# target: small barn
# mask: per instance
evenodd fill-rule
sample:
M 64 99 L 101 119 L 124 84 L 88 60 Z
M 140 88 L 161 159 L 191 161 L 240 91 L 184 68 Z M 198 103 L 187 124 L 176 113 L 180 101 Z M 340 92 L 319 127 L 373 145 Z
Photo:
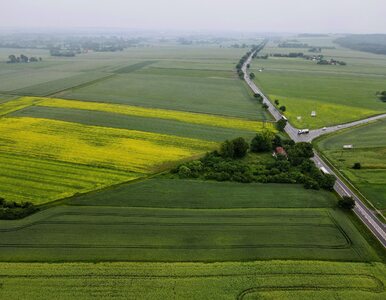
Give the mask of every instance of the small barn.
M 276 147 L 274 152 L 273 155 L 273 156 L 277 158 L 279 156 L 283 156 L 287 158 L 288 156 L 284 148 L 282 147 Z

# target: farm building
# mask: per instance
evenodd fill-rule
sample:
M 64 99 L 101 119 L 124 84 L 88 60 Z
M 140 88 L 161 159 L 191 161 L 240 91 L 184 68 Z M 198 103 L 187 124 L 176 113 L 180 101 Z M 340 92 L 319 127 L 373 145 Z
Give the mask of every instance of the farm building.
M 273 155 L 274 157 L 283 156 L 287 157 L 287 154 L 283 147 L 276 147 L 274 152 Z

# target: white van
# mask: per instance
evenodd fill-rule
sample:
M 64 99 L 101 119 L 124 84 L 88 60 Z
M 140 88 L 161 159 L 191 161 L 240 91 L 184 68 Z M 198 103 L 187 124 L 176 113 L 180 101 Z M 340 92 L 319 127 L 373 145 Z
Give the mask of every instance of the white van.
M 298 135 L 304 134 L 308 134 L 309 133 L 309 129 L 301 129 L 303 130 L 298 130 Z

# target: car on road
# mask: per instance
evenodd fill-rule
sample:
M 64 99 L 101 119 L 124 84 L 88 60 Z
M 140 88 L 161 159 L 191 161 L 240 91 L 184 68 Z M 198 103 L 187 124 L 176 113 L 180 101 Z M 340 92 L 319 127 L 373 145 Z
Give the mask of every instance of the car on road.
M 325 131 L 327 130 L 327 127 L 323 127 L 322 130 Z

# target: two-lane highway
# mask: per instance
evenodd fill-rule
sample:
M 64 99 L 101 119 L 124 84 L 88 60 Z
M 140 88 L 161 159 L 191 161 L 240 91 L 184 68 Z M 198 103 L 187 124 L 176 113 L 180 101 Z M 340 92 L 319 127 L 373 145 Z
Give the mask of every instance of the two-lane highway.
M 341 196 L 347 195 L 353 197 L 356 203 L 354 210 L 356 214 L 369 229 L 385 248 L 386 246 L 386 226 L 381 222 L 373 211 L 368 208 L 354 192 L 340 179 L 328 165 L 327 163 L 323 161 L 315 150 L 315 155 L 313 159 L 318 167 L 324 167 L 329 173 L 334 175 L 337 179 L 336 183 L 334 187 L 335 191 Z M 290 138 L 296 142 L 310 142 L 314 139 L 324 134 L 331 133 L 343 129 L 368 123 L 386 117 L 386 114 L 384 114 L 345 124 L 333 126 L 322 129 L 310 130 L 309 134 L 298 135 L 298 129 L 293 126 L 288 122 L 285 128 L 286 133 L 290 136 Z M 254 93 L 260 94 L 263 98 L 263 103 L 267 104 L 268 110 L 277 122 L 284 117 L 281 113 L 271 102 L 249 77 L 247 65 L 251 63 L 254 51 L 245 62 L 242 68 L 245 81 Z

